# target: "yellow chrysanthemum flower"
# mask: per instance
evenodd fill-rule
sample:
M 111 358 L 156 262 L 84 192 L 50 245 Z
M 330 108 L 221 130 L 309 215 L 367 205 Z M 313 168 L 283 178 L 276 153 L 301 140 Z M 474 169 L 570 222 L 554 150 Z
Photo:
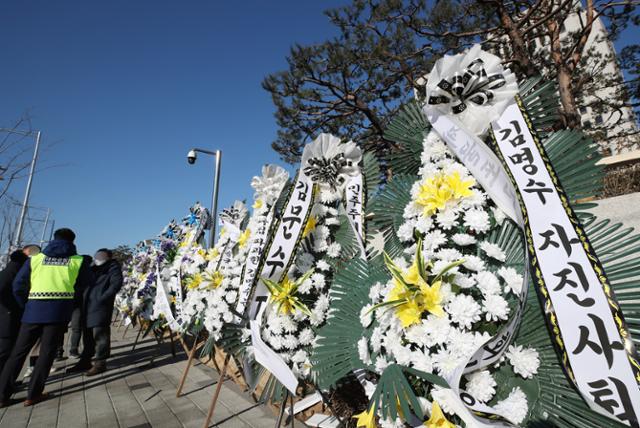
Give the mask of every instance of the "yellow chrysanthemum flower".
M 372 406 L 371 408 L 360 413 L 352 417 L 357 419 L 356 423 L 357 427 L 372 428 L 376 428 L 376 424 L 374 407 Z
M 317 219 L 314 215 L 309 216 L 309 217 L 304 229 L 303 233 L 303 237 L 307 237 L 316 227 L 317 223 Z
M 295 281 L 291 281 L 287 274 L 280 283 L 271 280 L 263 279 L 263 282 L 271 294 L 270 301 L 273 304 L 277 306 L 279 312 L 283 314 L 292 314 L 297 310 L 310 315 L 311 313 L 307 306 L 303 303 L 297 295 L 297 291 L 300 285 L 306 281 L 313 273 L 312 269 Z
M 256 199 L 253 205 L 251 206 L 255 209 L 259 209 L 263 207 L 263 203 L 262 199 Z
M 374 306 L 371 310 L 387 307 L 393 308 L 403 327 L 406 328 L 421 321 L 422 317 L 425 312 L 441 317 L 445 315 L 443 307 L 443 297 L 441 293 L 442 277 L 451 269 L 461 264 L 465 260 L 460 260 L 446 266 L 438 275 L 432 275 L 428 270 L 432 267 L 425 262 L 422 256 L 422 240 L 418 240 L 415 258 L 410 268 L 405 271 L 396 265 L 390 257 L 385 253 L 385 264 L 393 277 L 394 285 L 385 301 Z
M 244 232 L 243 231 L 238 239 L 238 243 L 240 247 L 241 248 L 242 248 L 246 245 L 249 240 L 251 234 L 251 230 L 247 228 Z
M 224 280 L 224 276 L 217 270 L 213 272 L 206 271 L 204 275 L 203 281 L 207 288 L 214 289 L 219 287 Z
M 212 248 L 207 251 L 207 253 L 206 260 L 209 261 L 213 260 L 219 256 L 220 254 L 219 250 L 216 248 Z
M 203 281 L 203 276 L 199 273 L 197 273 L 194 275 L 186 281 L 186 285 L 188 289 L 195 289 L 199 287 Z
M 430 216 L 439 211 L 444 210 L 450 201 L 458 201 L 463 198 L 471 196 L 473 193 L 470 188 L 475 184 L 475 179 L 462 180 L 458 172 L 447 175 L 443 173 L 439 173 L 432 177 L 426 179 L 421 183 L 416 201 L 419 206 L 423 207 L 423 215 Z
M 433 401 L 432 406 L 431 415 L 429 419 L 423 424 L 428 428 L 454 428 L 457 426 L 451 422 L 446 418 L 439 405 L 436 401 Z

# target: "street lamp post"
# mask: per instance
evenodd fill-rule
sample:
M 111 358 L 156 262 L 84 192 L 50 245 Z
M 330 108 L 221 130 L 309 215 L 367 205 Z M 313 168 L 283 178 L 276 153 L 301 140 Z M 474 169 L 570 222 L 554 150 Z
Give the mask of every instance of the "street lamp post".
M 197 159 L 197 153 L 202 153 L 215 156 L 215 165 L 211 209 L 211 221 L 209 243 L 210 248 L 214 248 L 216 237 L 216 231 L 217 211 L 219 184 L 221 160 L 222 153 L 220 150 L 212 151 L 196 148 L 194 148 L 188 152 L 187 159 L 189 164 L 194 164 Z
M 41 131 L 29 131 L 27 132 L 4 128 L 0 128 L 1 131 L 27 136 L 35 134 L 35 146 L 31 163 L 25 194 L 17 227 L 14 243 L 14 247 L 19 247 L 22 238 L 22 234 L 24 226 L 24 220 L 26 216 L 31 190 L 33 177 L 38 156 L 41 137 Z

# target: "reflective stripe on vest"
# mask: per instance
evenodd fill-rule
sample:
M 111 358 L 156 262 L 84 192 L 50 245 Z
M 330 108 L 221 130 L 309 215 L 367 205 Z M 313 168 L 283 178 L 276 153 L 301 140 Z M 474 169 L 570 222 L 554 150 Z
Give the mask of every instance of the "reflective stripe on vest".
M 79 273 L 83 258 L 77 255 L 64 258 L 49 257 L 41 253 L 30 258 L 31 275 L 30 280 L 31 284 L 29 296 L 29 299 L 73 299 L 74 295 L 75 283 Z

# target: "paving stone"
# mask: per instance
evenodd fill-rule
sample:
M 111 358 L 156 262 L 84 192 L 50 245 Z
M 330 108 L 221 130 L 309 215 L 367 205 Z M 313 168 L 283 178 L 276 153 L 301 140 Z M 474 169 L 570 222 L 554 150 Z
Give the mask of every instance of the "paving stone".
M 165 428 L 183 427 L 190 428 L 201 428 L 216 387 L 218 376 L 214 370 L 197 361 L 191 369 L 185 383 L 181 397 L 176 397 L 175 393 L 185 367 L 187 356 L 182 352 L 177 352 L 175 358 L 171 352 L 170 340 L 159 344 L 153 337 L 139 338 L 135 352 L 131 352 L 138 330 L 131 328 L 123 335 L 125 329 L 113 326 L 112 331 L 112 355 L 108 364 L 109 370 L 101 375 L 89 377 L 81 373 L 72 374 L 64 371 L 75 364 L 78 360 L 68 360 L 55 364 L 60 370 L 50 376 L 45 390 L 53 394 L 53 398 L 26 409 L 22 403 L 26 396 L 25 386 L 15 394 L 16 404 L 0 410 L 0 428 L 38 428 L 43 427 L 76 428 Z M 211 426 L 227 428 L 258 428 L 274 426 L 276 419 L 268 409 L 255 403 L 249 394 L 243 392 L 228 379 L 223 385 L 214 417 Z M 176 351 L 182 350 L 176 345 Z

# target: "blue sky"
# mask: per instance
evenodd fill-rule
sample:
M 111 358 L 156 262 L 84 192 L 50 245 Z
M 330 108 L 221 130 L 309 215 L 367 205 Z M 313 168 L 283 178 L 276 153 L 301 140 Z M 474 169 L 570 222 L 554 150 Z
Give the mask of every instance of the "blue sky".
M 7 126 L 27 109 L 31 109 L 34 127 L 42 130 L 44 142 L 57 144 L 42 155 L 44 164 L 60 166 L 42 171 L 33 182 L 32 204 L 52 208 L 56 226 L 69 226 L 77 232 L 80 252 L 91 253 L 100 247 L 129 243 L 155 236 L 171 218 L 182 216 L 196 199 L 210 204 L 213 158 L 201 157 L 194 167 L 186 164 L 186 152 L 193 146 L 223 150 L 220 205 L 225 206 L 238 198 L 251 198 L 250 180 L 264 163 L 282 163 L 269 145 L 276 131 L 271 98 L 260 86 L 265 74 L 286 68 L 285 56 L 293 43 L 321 42 L 335 33 L 322 11 L 343 1 L 244 1 L 240 2 L 206 1 L 144 1 L 114 0 L 95 2 L 81 1 L 13 0 L 0 3 L 0 49 L 3 65 L 0 74 L 0 126 Z M 14 186 L 15 196 L 22 197 L 24 182 Z
M 297 1 L 194 1 L 109 0 L 97 1 L 5 0 L 0 3 L 0 48 L 2 64 L 0 71 L 0 126 L 7 126 L 30 108 L 34 127 L 42 130 L 45 144 L 55 144 L 42 154 L 42 166 L 55 166 L 41 171 L 35 178 L 31 203 L 52 208 L 57 227 L 68 226 L 77 231 L 79 251 L 90 254 L 99 247 L 133 243 L 156 235 L 169 220 L 183 216 L 195 200 L 210 204 L 213 159 L 202 157 L 195 166 L 186 165 L 186 152 L 193 146 L 223 150 L 220 207 L 228 206 L 234 199 L 251 199 L 250 179 L 266 163 L 282 163 L 269 145 L 276 133 L 272 102 L 260 83 L 266 74 L 286 68 L 285 58 L 292 44 L 322 42 L 336 32 L 321 11 L 345 3 L 349 0 Z M 24 181 L 13 187 L 15 196 L 22 198 Z M 26 237 L 34 236 L 29 226 Z M 622 39 L 627 44 L 633 34 Z

